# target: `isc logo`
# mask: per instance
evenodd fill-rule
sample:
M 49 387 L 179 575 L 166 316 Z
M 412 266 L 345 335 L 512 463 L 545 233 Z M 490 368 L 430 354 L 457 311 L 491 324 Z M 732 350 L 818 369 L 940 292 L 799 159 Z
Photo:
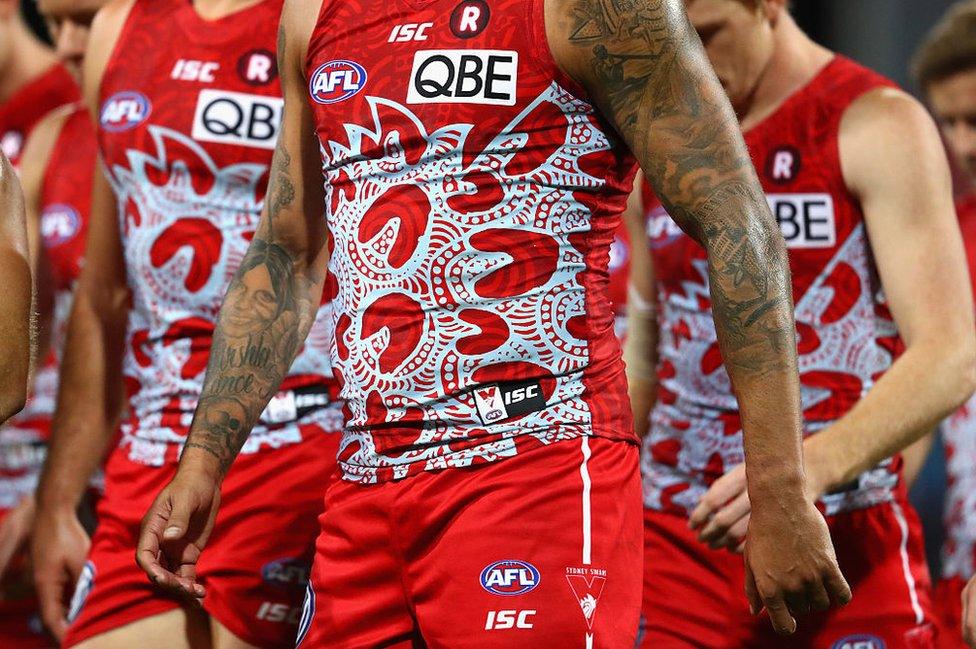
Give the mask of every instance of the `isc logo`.
M 217 90 L 207 89 L 200 91 L 194 117 L 192 136 L 197 141 L 240 145 L 266 149 L 274 149 L 283 111 L 283 102 L 281 98 Z
M 144 122 L 149 116 L 151 112 L 151 103 L 143 94 L 133 91 L 122 91 L 112 96 L 105 101 L 100 112 L 100 123 L 103 129 L 110 132 L 122 132 L 133 128 Z
M 434 26 L 432 22 L 420 23 L 422 24 L 412 23 L 408 23 L 394 26 L 388 39 L 389 43 L 399 42 L 422 41 L 428 40 L 427 31 Z
M 215 74 L 220 66 L 218 62 L 212 62 L 196 60 L 179 59 L 171 72 L 171 78 L 175 80 L 190 81 L 198 81 L 206 83 L 211 83 L 215 81 Z
M 331 104 L 343 101 L 360 92 L 367 82 L 367 74 L 365 69 L 357 63 L 346 60 L 335 60 L 323 64 L 317 68 L 311 76 L 309 84 L 309 91 L 313 100 L 321 104 Z
M 522 611 L 512 610 L 500 610 L 498 611 L 488 611 L 487 617 L 485 625 L 485 630 L 497 630 L 517 628 L 518 629 L 529 629 L 533 628 L 533 624 L 529 619 L 536 614 L 537 610 L 526 610 Z
M 431 50 L 416 52 L 414 59 L 407 99 L 409 104 L 446 103 L 462 103 L 513 106 L 516 101 L 518 62 L 518 53 L 514 51 L 482 50 Z
M 831 649 L 886 649 L 886 643 L 882 639 L 872 635 L 865 635 L 848 636 L 837 641 L 831 646 Z
M 515 560 L 504 560 L 489 565 L 481 573 L 480 580 L 484 589 L 493 594 L 508 596 L 522 595 L 529 592 L 537 587 L 540 581 L 540 573 L 534 566 L 526 562 Z
M 73 207 L 63 204 L 54 204 L 45 208 L 42 214 L 40 227 L 42 237 L 46 246 L 53 247 L 62 244 L 71 239 L 76 235 L 80 228 L 81 219 L 78 213 Z
M 293 625 L 297 625 L 301 621 L 302 615 L 302 607 L 292 607 L 287 604 L 271 602 L 266 601 L 261 604 L 255 617 L 259 620 L 274 622 L 286 622 Z
M 779 224 L 787 246 L 796 249 L 828 248 L 836 245 L 836 237 L 833 198 L 830 194 L 768 194 L 767 199 L 771 209 Z

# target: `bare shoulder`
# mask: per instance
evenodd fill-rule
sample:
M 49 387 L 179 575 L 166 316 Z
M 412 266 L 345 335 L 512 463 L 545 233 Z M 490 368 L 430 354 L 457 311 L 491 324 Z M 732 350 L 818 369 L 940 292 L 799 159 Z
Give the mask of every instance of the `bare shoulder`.
M 330 0 L 285 0 L 282 10 L 279 31 L 279 58 L 286 58 L 295 61 L 303 61 L 306 55 L 308 45 L 324 3 Z
M 896 178 L 906 169 L 917 169 L 944 160 L 944 153 L 935 123 L 923 105 L 909 94 L 897 88 L 879 88 L 866 93 L 851 104 L 846 111 L 840 124 L 839 145 L 844 177 L 852 191 L 861 195 L 883 177 Z
M 93 108 L 97 103 L 97 92 L 101 85 L 103 74 L 130 12 L 136 0 L 112 0 L 99 10 L 93 21 L 84 62 L 84 94 L 89 106 Z
M 22 157 L 20 162 L 21 174 L 25 193 L 29 194 L 38 190 L 48 163 L 64 124 L 77 108 L 77 104 L 70 104 L 51 111 L 42 118 L 33 128 L 25 145 Z

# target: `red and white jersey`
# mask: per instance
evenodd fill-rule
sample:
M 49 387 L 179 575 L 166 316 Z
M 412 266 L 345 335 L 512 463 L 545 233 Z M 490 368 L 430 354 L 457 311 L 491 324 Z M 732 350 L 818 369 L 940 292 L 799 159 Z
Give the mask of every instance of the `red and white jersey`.
M 348 407 L 347 432 L 340 458 L 347 479 L 369 481 L 401 477 L 413 471 L 488 462 L 514 455 L 527 444 L 545 444 L 586 435 L 633 440 L 624 376 L 608 292 L 610 250 L 636 169 L 634 158 L 605 130 L 585 92 L 559 70 L 548 49 L 540 0 L 401 0 L 370 4 L 357 0 L 326 0 L 310 42 L 306 66 L 326 180 L 328 226 L 336 242 L 330 268 L 337 278 L 335 364 Z
M 610 249 L 608 270 L 610 275 L 609 282 L 609 294 L 615 321 L 615 332 L 622 345 L 625 338 L 627 329 L 627 303 L 629 283 L 630 261 L 631 250 L 630 238 L 626 227 L 622 222 L 614 237 Z
M 49 70 L 26 84 L 5 102 L 0 103 L 0 148 L 16 169 L 19 165 L 20 159 L 25 142 L 36 124 L 52 110 L 80 100 L 80 91 L 74 78 L 62 64 L 55 64 Z
M 31 393 L 23 410 L 0 429 L 0 510 L 12 506 L 33 491 L 44 459 L 46 442 L 55 408 L 58 383 L 58 367 L 63 347 L 73 288 L 80 271 L 84 252 L 90 206 L 92 177 L 96 160 L 96 145 L 91 118 L 78 103 L 64 122 L 53 149 L 42 181 L 40 201 L 42 245 L 52 284 L 54 311 L 51 326 L 50 353 L 43 366 L 36 371 Z
M 130 419 L 123 427 L 123 444 L 130 445 L 130 459 L 154 466 L 175 459 L 187 433 L 202 387 L 215 322 L 228 285 L 240 265 L 258 224 L 283 105 L 275 57 L 276 31 L 282 0 L 266 0 L 217 20 L 205 21 L 186 0 L 139 0 L 133 5 L 106 70 L 100 91 L 99 144 L 108 175 L 118 199 L 121 236 L 132 299 L 124 371 L 129 398 Z M 327 406 L 335 400 L 329 356 L 330 334 L 328 306 L 322 307 L 300 356 L 245 445 L 244 453 L 301 442 L 317 424 L 329 431 L 341 427 L 341 409 Z
M 838 141 L 840 123 L 847 107 L 861 95 L 891 82 L 839 55 L 805 86 L 792 95 L 772 115 L 746 133 L 745 139 L 773 212 L 779 222 L 788 247 L 793 283 L 805 434 L 815 433 L 847 413 L 891 364 L 901 344 L 873 262 L 860 204 L 847 189 L 841 170 Z M 713 481 L 744 460 L 738 404 L 723 365 L 712 317 L 705 250 L 678 228 L 647 190 L 647 229 L 659 287 L 660 329 L 659 391 L 650 431 L 644 442 L 645 506 L 684 515 L 691 511 Z M 889 500 L 897 483 L 899 462 L 889 460 L 837 493 L 823 498 L 828 514 Z
M 945 578 L 956 577 L 969 580 L 976 572 L 976 395 L 944 422 L 941 429 L 945 446 L 948 484 L 945 507 L 945 519 L 946 535 L 942 553 L 942 571 Z M 972 281 L 976 282 L 976 193 L 958 202 L 957 211 L 967 253 Z

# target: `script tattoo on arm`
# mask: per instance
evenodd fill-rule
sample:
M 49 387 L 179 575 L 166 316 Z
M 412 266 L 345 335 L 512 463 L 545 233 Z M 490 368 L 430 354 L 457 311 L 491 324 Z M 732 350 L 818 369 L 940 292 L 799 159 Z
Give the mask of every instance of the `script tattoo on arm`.
M 713 310 L 726 364 L 734 375 L 737 368 L 754 374 L 795 368 L 795 334 L 790 279 L 784 242 L 768 207 L 741 137 L 738 122 L 706 58 L 701 43 L 678 0 L 567 0 L 573 8 L 565 29 L 570 47 L 576 50 L 577 76 L 634 153 L 660 199 L 676 222 L 707 249 Z
M 223 473 L 227 470 L 293 363 L 315 320 L 325 274 L 312 268 L 302 246 L 295 243 L 302 238 L 287 226 L 301 208 L 293 173 L 293 159 L 283 123 L 273 158 L 264 215 L 252 242 L 227 290 L 214 335 L 205 381 L 186 447 L 199 449 L 215 457 Z M 279 31 L 279 53 L 284 51 L 284 29 Z

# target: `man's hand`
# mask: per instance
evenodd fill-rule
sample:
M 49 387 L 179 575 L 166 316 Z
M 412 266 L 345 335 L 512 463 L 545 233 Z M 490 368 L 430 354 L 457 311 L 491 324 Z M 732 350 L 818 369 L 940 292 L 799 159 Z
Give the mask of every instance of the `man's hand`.
M 765 608 L 777 633 L 787 635 L 796 631 L 796 616 L 806 614 L 812 610 L 825 611 L 833 604 L 845 605 L 852 599 L 851 590 L 839 569 L 825 520 L 813 504 L 801 498 L 789 500 L 776 501 L 770 508 L 753 512 L 745 548 L 746 579 L 745 588 L 752 613 L 756 616 Z
M 85 563 L 91 542 L 88 535 L 78 519 L 74 508 L 45 507 L 42 500 L 36 514 L 31 542 L 31 551 L 35 586 L 37 590 L 43 623 L 59 641 L 63 638 L 66 628 L 66 606 Z
M 13 558 L 24 545 L 29 537 L 30 531 L 34 521 L 35 503 L 33 496 L 26 496 L 18 506 L 8 513 L 0 524 L 0 579 L 1 581 Z
M 196 565 L 212 531 L 220 500 L 219 483 L 208 473 L 181 467 L 174 478 L 159 494 L 143 519 L 141 533 L 136 554 L 137 563 L 157 585 L 171 592 L 199 599 L 205 596 L 205 588 L 196 581 Z
M 964 640 L 971 649 L 976 649 L 976 576 L 968 584 L 963 592 L 962 599 L 963 610 L 962 617 L 962 632 Z

